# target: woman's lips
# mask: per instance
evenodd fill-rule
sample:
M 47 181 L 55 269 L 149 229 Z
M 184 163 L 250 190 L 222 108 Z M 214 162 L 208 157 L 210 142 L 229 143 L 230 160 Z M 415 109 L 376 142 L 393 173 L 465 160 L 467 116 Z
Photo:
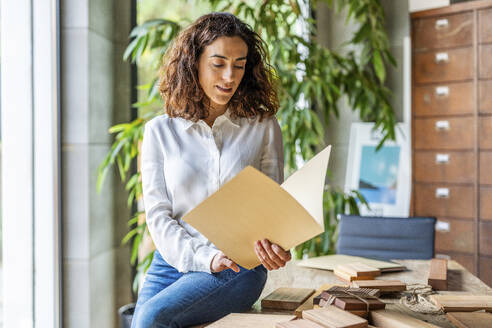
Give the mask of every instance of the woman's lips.
M 225 93 L 231 93 L 233 89 L 231 88 L 223 88 L 219 86 L 216 86 L 216 87 L 220 92 Z

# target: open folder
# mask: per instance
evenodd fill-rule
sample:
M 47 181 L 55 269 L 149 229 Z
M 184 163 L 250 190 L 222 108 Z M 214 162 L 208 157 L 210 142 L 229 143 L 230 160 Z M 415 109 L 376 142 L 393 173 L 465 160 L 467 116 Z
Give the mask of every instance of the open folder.
M 238 264 L 248 269 L 252 269 L 261 263 L 254 250 L 254 243 L 258 240 L 265 238 L 287 250 L 318 235 L 324 231 L 323 198 L 325 179 L 331 149 L 329 145 L 309 161 L 280 185 L 253 167 L 249 166 L 244 169 L 235 177 L 226 183 L 217 191 L 184 216 L 183 220 L 195 228 L 232 260 Z

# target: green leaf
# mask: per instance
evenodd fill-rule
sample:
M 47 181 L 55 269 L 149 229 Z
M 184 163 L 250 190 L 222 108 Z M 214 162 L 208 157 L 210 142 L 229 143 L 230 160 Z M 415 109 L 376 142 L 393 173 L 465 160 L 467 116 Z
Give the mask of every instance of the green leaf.
M 377 76 L 381 83 L 384 83 L 386 74 L 385 68 L 379 51 L 378 50 L 374 50 L 372 61 Z

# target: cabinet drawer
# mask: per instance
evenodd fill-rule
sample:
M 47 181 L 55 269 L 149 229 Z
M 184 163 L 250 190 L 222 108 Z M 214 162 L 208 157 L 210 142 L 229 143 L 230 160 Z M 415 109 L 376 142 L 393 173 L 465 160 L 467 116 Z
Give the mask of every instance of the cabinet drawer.
M 480 187 L 480 211 L 479 216 L 481 220 L 492 220 L 492 188 L 484 187 Z
M 479 154 L 480 160 L 479 164 L 480 172 L 480 179 L 479 183 L 482 184 L 488 184 L 492 185 L 492 152 L 490 151 L 481 151 Z
M 414 88 L 413 95 L 413 102 L 414 114 L 418 117 L 422 116 L 441 115 L 472 114 L 474 106 L 473 83 L 471 82 L 461 83 L 441 84 L 429 86 L 419 86 Z
M 476 236 L 475 226 L 475 222 L 467 220 L 444 219 L 438 218 L 436 225 L 435 245 L 436 253 L 451 251 L 467 253 L 472 253 L 475 251 L 476 241 L 475 234 Z
M 415 189 L 415 211 L 417 216 L 433 216 L 474 219 L 474 211 L 475 207 L 473 186 L 461 186 L 441 184 L 423 184 L 417 183 L 414 185 Z
M 479 252 L 481 255 L 485 255 L 492 256 L 492 222 L 486 222 L 483 221 L 479 223 Z
M 492 78 L 492 44 L 482 44 L 484 45 L 479 45 L 479 77 L 482 79 Z
M 439 152 L 417 151 L 414 154 L 415 166 L 415 178 L 417 182 L 460 183 L 473 183 L 476 177 L 475 170 L 476 157 L 474 153 L 470 151 L 464 152 Z
M 480 273 L 479 278 L 489 286 L 492 286 L 492 258 L 481 256 L 479 258 L 479 271 Z
M 492 42 L 492 8 L 488 8 L 490 9 L 486 9 L 478 11 L 479 27 L 479 42 L 481 43 Z
M 492 80 L 482 80 L 484 81 L 479 81 L 479 111 L 482 113 L 492 113 Z
M 457 262 L 464 267 L 469 271 L 474 274 L 476 273 L 474 261 L 474 255 L 470 255 L 451 252 L 447 251 L 449 252 L 444 252 L 436 253 L 436 257 L 443 258 L 445 258 L 453 260 Z M 459 283 L 461 284 L 461 280 Z
M 414 20 L 413 25 L 414 49 L 420 50 L 441 48 L 446 47 L 456 47 L 470 45 L 472 44 L 473 18 L 472 12 L 468 12 L 466 13 L 419 19 Z
M 482 149 L 492 149 L 492 116 L 488 116 L 490 117 L 480 117 L 479 120 L 479 147 Z
M 469 47 L 470 48 L 464 48 L 418 53 L 414 54 L 415 58 L 414 66 L 415 74 L 415 81 L 418 83 L 430 83 L 435 82 L 458 81 L 473 79 L 473 49 Z
M 414 140 L 415 144 L 415 149 L 437 149 L 456 150 L 461 149 L 465 150 L 474 148 L 474 120 L 470 117 L 465 117 L 461 118 L 444 118 L 440 119 L 432 118 L 418 118 L 414 119 L 414 130 L 415 136 Z

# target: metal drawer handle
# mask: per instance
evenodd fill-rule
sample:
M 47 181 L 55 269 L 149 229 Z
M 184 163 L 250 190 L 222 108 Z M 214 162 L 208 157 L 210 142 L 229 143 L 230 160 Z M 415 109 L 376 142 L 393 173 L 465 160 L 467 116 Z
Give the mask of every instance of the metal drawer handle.
M 436 198 L 449 198 L 449 193 L 450 195 L 449 188 L 436 188 L 435 195 Z
M 438 63 L 445 63 L 449 61 L 448 53 L 444 52 L 438 52 L 440 53 L 436 53 L 435 58 L 435 62 Z
M 449 26 L 449 22 L 448 19 L 444 18 L 445 19 L 440 19 L 436 20 L 435 24 L 435 28 L 437 29 L 441 29 L 446 28 Z
M 445 120 L 439 120 L 441 121 L 436 121 L 435 126 L 436 130 L 449 130 L 450 128 L 450 126 L 449 121 Z
M 436 231 L 445 232 L 449 232 L 450 230 L 450 224 L 449 222 L 441 221 L 437 220 L 435 224 L 435 229 Z
M 444 164 L 449 162 L 449 154 L 436 154 L 436 163 L 440 164 Z
M 448 96 L 449 94 L 449 87 L 447 86 L 437 86 L 435 90 L 437 96 L 441 97 Z

